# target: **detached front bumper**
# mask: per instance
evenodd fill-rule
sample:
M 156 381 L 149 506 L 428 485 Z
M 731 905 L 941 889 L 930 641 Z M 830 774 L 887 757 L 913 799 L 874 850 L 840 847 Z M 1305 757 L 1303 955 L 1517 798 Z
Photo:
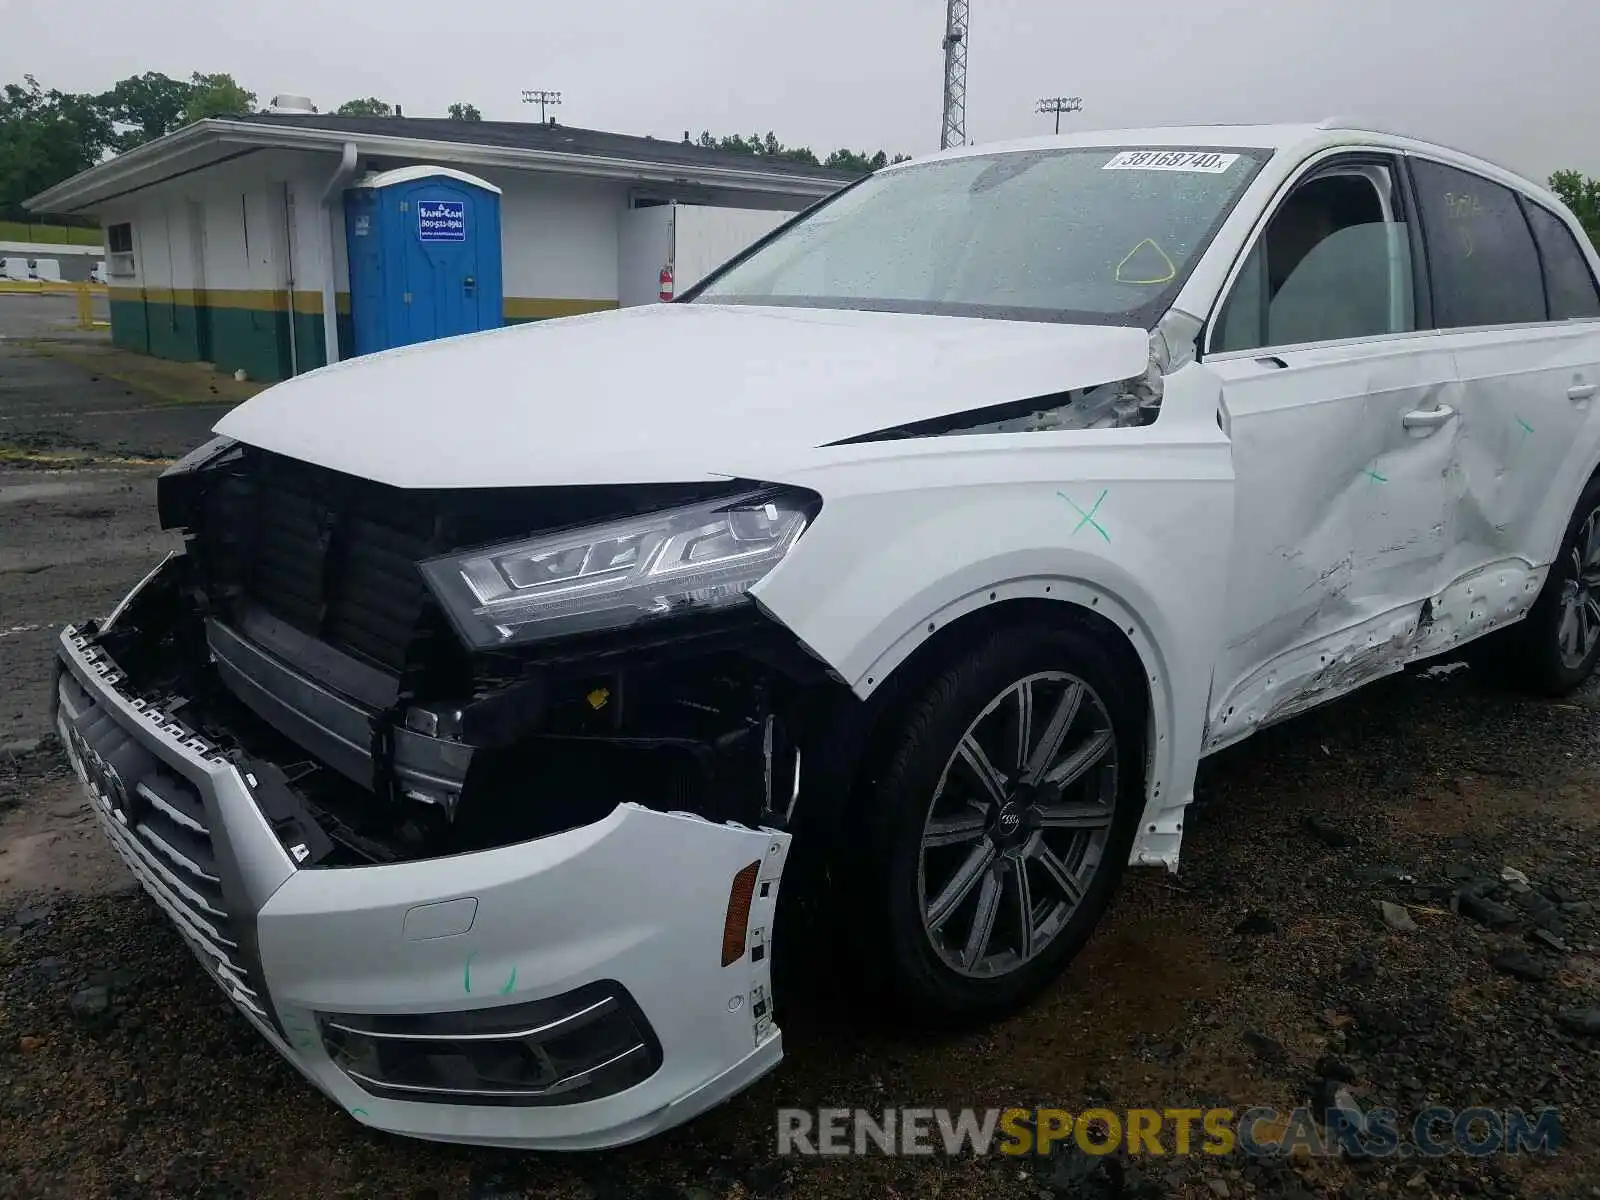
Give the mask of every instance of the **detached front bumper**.
M 521 844 L 447 858 L 351 868 L 299 868 L 294 843 L 261 809 L 253 779 L 204 739 L 139 697 L 91 634 L 69 627 L 59 636 L 55 724 L 109 841 L 247 1019 L 320 1090 L 366 1125 L 420 1138 L 516 1148 L 585 1149 L 623 1145 L 679 1124 L 739 1091 L 781 1061 L 783 1039 L 772 1017 L 770 952 L 775 904 L 790 835 L 624 804 L 594 824 Z M 722 966 L 731 887 L 739 874 L 755 877 L 743 955 Z

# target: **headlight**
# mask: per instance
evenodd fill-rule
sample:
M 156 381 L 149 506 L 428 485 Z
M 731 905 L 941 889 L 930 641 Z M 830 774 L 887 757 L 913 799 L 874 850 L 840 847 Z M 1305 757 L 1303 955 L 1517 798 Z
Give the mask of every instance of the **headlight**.
M 424 578 L 470 646 L 485 649 L 603 629 L 613 629 L 684 612 L 712 610 L 735 604 L 787 554 L 816 511 L 817 501 L 810 493 L 766 490 L 435 559 L 420 564 Z

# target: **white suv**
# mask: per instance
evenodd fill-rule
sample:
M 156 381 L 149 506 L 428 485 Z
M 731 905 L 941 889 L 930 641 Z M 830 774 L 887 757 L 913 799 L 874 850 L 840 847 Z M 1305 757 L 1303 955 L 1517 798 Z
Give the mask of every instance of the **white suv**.
M 777 896 L 834 900 L 862 971 L 925 1017 L 989 1017 L 1035 994 L 1083 945 L 1128 863 L 1175 867 L 1199 758 L 1415 661 L 1483 639 L 1484 657 L 1548 694 L 1579 686 L 1600 655 L 1600 306 L 1594 250 L 1553 195 L 1501 168 L 1427 143 L 1330 125 L 1106 132 L 958 150 L 882 170 L 795 219 L 676 302 L 480 334 L 359 358 L 274 387 L 221 420 L 218 437 L 161 479 L 161 520 L 188 540 L 107 619 L 62 634 L 58 725 L 113 842 L 248 1018 L 315 1084 L 366 1124 L 428 1138 L 548 1148 L 616 1145 L 676 1124 L 748 1084 L 782 1057 L 770 973 Z

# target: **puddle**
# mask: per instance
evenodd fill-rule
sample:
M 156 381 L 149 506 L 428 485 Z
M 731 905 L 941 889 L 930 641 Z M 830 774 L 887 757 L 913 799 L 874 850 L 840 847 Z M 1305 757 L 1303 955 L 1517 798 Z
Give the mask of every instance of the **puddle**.
M 0 504 L 28 502 L 42 500 L 57 499 L 68 496 L 87 494 L 96 490 L 92 483 L 61 481 L 46 481 L 0 486 Z

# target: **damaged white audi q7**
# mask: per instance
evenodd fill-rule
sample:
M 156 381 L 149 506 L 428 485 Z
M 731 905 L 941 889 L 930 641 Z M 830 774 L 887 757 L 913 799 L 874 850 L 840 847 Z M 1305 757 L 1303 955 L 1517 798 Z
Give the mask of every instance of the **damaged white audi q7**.
M 159 482 L 160 521 L 186 539 L 110 616 L 62 632 L 55 721 L 114 846 L 246 1017 L 317 1087 L 367 1125 L 424 1138 L 549 1149 L 617 1145 L 677 1124 L 744 1087 L 781 1059 L 771 972 L 777 902 L 826 895 L 863 978 L 923 1017 L 990 1017 L 1036 993 L 1082 946 L 1129 863 L 1175 867 L 1199 758 L 1417 660 L 1477 641 L 1484 658 L 1548 694 L 1575 688 L 1600 655 L 1600 308 L 1595 255 L 1571 214 L 1543 189 L 1482 161 L 1413 140 L 1328 125 L 1124 131 L 958 150 L 881 171 L 797 218 L 677 302 L 421 344 L 312 372 L 245 403 Z

